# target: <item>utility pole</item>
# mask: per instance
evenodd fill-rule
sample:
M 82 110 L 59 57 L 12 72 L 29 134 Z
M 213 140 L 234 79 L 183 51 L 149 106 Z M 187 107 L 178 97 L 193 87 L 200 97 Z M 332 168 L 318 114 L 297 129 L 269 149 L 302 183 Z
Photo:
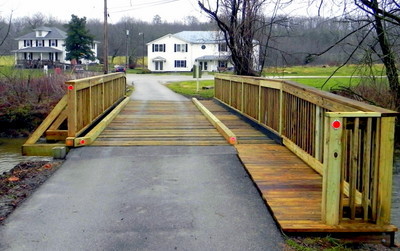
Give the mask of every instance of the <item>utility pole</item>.
M 143 49 L 142 47 L 143 52 L 142 57 L 142 66 L 143 64 L 142 68 L 145 69 L 145 64 L 144 59 L 145 61 L 144 57 L 145 59 L 145 51 L 144 36 L 144 32 L 140 32 L 139 35 L 140 36 L 141 34 L 142 38 L 142 43 Z
M 128 69 L 129 63 L 129 49 L 128 51 L 129 46 L 128 48 L 129 42 L 129 30 L 126 30 L 126 69 Z
M 107 0 L 104 0 L 104 46 L 103 50 L 104 64 L 104 74 L 108 74 L 108 24 L 107 20 L 108 16 L 107 4 Z

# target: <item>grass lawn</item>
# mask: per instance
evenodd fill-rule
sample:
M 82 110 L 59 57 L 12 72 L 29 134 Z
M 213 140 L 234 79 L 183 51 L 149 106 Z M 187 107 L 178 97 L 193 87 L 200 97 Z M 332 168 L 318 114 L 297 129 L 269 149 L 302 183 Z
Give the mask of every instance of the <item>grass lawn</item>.
M 8 56 L 0 56 L 0 66 L 13 66 L 15 62 L 15 60 L 14 56 L 10 55 L 6 55 Z
M 197 81 L 188 81 L 171 83 L 166 86 L 175 92 L 186 96 L 191 96 L 199 98 L 208 99 L 213 98 L 214 94 L 214 89 L 202 89 L 202 87 L 213 86 L 214 86 L 214 81 L 212 80 L 203 80 L 199 81 L 199 92 L 197 92 Z
M 334 76 L 347 76 L 372 75 L 372 74 L 377 76 L 384 75 L 384 68 L 382 64 L 377 64 L 370 68 L 365 67 L 367 66 L 355 65 L 350 65 L 343 67 L 338 70 L 338 66 L 304 66 L 282 67 L 269 67 L 264 69 L 263 76 L 272 76 L 276 77 L 283 76 L 329 76 L 337 70 Z
M 353 86 L 358 84 L 363 80 L 358 76 L 368 76 L 372 75 L 379 76 L 384 76 L 384 70 L 383 65 L 377 64 L 372 67 L 371 69 L 364 66 L 355 65 L 351 65 L 340 68 L 327 83 L 326 81 L 329 77 L 337 68 L 336 66 L 297 66 L 282 68 L 284 67 L 274 68 L 267 68 L 264 72 L 264 77 L 276 77 L 285 76 L 285 80 L 292 81 L 327 91 L 340 87 L 340 86 L 345 87 Z M 212 98 L 214 91 L 212 90 L 200 90 L 198 94 L 196 91 L 196 81 L 189 81 L 183 82 L 169 84 L 168 87 L 178 93 L 191 96 L 200 96 L 204 98 Z M 213 86 L 213 81 L 200 80 L 200 86 Z M 309 78 L 309 76 L 315 76 L 315 78 Z M 386 78 L 382 81 L 386 83 Z
M 285 79 L 291 81 L 292 81 L 303 84 L 309 86 L 324 90 L 325 91 L 329 91 L 336 88 L 340 86 L 344 86 L 346 87 L 359 84 L 361 80 L 360 78 L 332 78 L 328 81 L 327 82 L 327 77 L 323 78 L 295 78 Z

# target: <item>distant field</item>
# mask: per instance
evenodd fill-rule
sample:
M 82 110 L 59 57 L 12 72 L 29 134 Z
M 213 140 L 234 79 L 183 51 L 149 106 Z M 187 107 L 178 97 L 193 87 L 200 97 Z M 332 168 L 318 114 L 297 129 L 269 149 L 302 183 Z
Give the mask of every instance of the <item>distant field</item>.
M 14 56 L 10 55 L 6 55 L 8 56 L 0 56 L 0 66 L 10 66 L 14 65 L 15 61 L 15 60 Z
M 303 84 L 309 86 L 313 87 L 327 91 L 329 91 L 332 89 L 338 88 L 340 86 L 344 86 L 346 87 L 359 84 L 361 80 L 360 78 L 333 78 L 328 81 L 326 80 L 329 78 L 289 78 L 288 80 Z
M 374 75 L 379 76 L 384 75 L 384 66 L 380 64 L 377 64 L 372 67 L 372 69 L 361 65 L 350 65 L 340 68 L 339 70 L 337 66 L 304 66 L 282 67 L 273 67 L 265 68 L 262 76 L 272 76 L 276 77 L 283 76 L 330 76 L 335 72 L 334 76 L 359 76 Z
M 327 80 L 337 68 L 336 66 L 298 66 L 283 68 L 267 68 L 264 72 L 264 76 L 277 78 L 284 77 L 284 80 L 292 81 L 327 91 L 340 87 L 347 87 L 359 84 L 364 79 L 360 77 L 375 75 L 376 76 L 384 76 L 381 80 L 382 83 L 387 83 L 383 73 L 384 73 L 384 69 L 382 65 L 374 65 L 372 69 L 371 69 L 356 65 L 350 65 L 341 68 L 335 73 L 331 79 Z M 196 95 L 196 85 L 194 80 L 189 82 L 179 82 L 168 85 L 168 87 L 176 92 L 187 95 Z M 213 90 L 201 90 L 199 94 L 208 98 L 213 94 Z M 201 86 L 213 86 L 213 81 L 200 81 Z

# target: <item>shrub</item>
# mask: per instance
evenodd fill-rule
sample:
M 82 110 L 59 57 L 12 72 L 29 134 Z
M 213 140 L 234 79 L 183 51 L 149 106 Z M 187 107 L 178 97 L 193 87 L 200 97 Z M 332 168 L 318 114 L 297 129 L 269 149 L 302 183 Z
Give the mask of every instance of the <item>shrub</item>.
M 0 79 L 0 134 L 3 136 L 25 136 L 37 127 L 61 98 L 65 93 L 65 89 L 64 82 L 71 77 L 62 74 L 47 76 L 35 76 L 20 70 L 15 70 L 10 72 L 1 72 L 2 76 Z

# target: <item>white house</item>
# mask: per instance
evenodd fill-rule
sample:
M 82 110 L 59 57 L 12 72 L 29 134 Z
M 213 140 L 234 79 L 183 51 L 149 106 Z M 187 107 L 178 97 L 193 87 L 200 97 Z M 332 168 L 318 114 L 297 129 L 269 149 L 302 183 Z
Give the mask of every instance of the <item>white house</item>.
M 200 64 L 199 65 L 202 71 L 216 71 L 233 67 L 230 61 L 230 53 L 225 42 L 219 31 L 183 31 L 175 34 L 168 34 L 162 37 L 147 43 L 148 59 L 148 69 L 155 72 L 178 72 L 191 71 L 194 65 Z M 258 50 L 254 50 L 257 54 L 255 58 L 258 58 L 258 54 Z
M 67 36 L 66 32 L 54 27 L 39 27 L 31 32 L 15 39 L 18 41 L 18 49 L 13 51 L 15 54 L 15 61 L 16 65 L 28 67 L 42 67 L 43 65 L 54 66 L 61 64 L 70 64 L 71 62 L 66 59 L 65 40 Z M 97 46 L 98 42 L 97 41 L 92 44 L 92 50 L 94 55 L 97 59 Z M 82 64 L 92 63 L 93 61 L 86 60 L 82 60 Z M 94 61 L 94 62 L 98 63 L 98 60 Z

